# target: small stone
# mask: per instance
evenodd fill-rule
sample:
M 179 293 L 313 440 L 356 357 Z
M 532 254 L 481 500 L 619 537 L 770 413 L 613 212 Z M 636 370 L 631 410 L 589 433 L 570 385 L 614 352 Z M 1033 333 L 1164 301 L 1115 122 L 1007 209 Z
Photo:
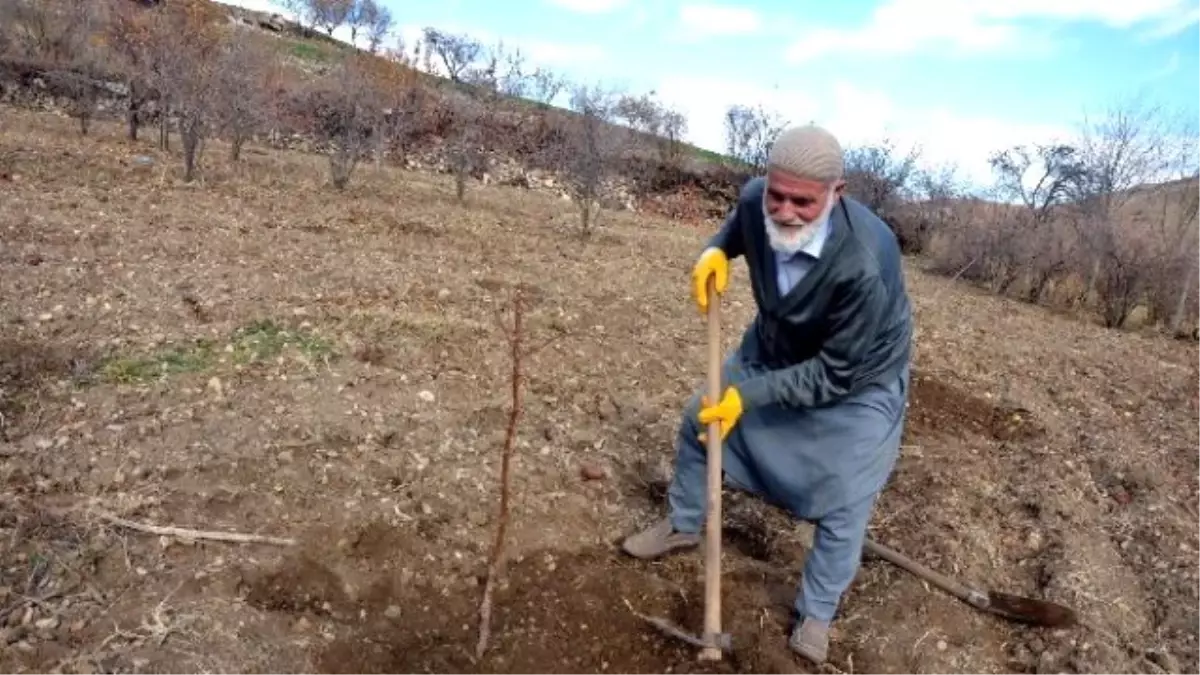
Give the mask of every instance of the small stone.
M 437 296 L 439 300 L 444 300 L 450 297 L 451 293 L 449 289 L 443 288 L 438 291 Z
M 580 470 L 581 477 L 586 481 L 601 480 L 607 478 L 607 472 L 604 467 L 594 463 L 584 463 Z
M 428 403 L 435 402 L 436 398 L 433 392 L 427 390 L 423 390 L 418 393 L 418 398 L 422 401 Z
M 53 446 L 52 441 L 46 438 L 37 438 L 34 443 L 36 448 L 40 450 L 50 450 Z
M 1178 673 L 1183 672 L 1175 659 L 1169 652 L 1159 649 L 1152 649 L 1147 652 L 1147 657 L 1153 662 L 1169 673 Z
M 289 450 L 285 450 L 278 453 L 277 458 L 281 463 L 289 463 L 293 461 L 294 457 L 293 452 Z
M 397 605 L 392 604 L 387 607 L 384 613 L 385 617 L 392 620 L 400 618 L 401 614 L 401 608 Z
M 940 640 L 936 643 L 936 647 L 939 652 L 947 651 L 948 645 L 945 640 Z
M 57 628 L 60 622 L 59 618 L 55 616 L 39 619 L 35 624 L 35 627 L 40 630 L 51 630 Z

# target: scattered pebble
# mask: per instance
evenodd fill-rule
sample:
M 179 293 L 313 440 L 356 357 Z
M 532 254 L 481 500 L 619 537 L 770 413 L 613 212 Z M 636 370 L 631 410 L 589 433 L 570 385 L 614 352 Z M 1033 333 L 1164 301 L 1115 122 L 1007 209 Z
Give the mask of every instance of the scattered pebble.
M 418 397 L 421 401 L 425 402 L 430 403 L 434 402 L 436 398 L 433 392 L 427 390 L 423 390 L 418 393 Z
M 581 466 L 580 473 L 582 478 L 586 481 L 601 480 L 607 478 L 607 472 L 604 467 L 594 463 L 586 463 Z

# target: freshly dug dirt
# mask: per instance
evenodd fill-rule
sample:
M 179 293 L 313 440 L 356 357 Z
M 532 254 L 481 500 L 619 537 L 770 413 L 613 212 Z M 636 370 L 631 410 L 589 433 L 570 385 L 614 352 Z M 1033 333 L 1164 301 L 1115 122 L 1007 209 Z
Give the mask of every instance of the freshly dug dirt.
M 687 294 L 687 270 L 711 227 L 606 212 L 600 232 L 581 240 L 569 204 L 519 190 L 471 184 L 463 204 L 443 177 L 362 166 L 344 193 L 327 188 L 322 158 L 256 149 L 230 167 L 218 142 L 205 150 L 203 181 L 182 184 L 178 160 L 101 123 L 83 139 L 68 119 L 5 109 L 0 148 L 12 167 L 0 191 L 0 367 L 0 669 L 15 672 L 446 672 L 812 672 L 785 648 L 790 609 L 806 550 L 805 528 L 746 496 L 729 495 L 722 622 L 733 635 L 736 657 L 710 665 L 633 614 L 659 615 L 696 634 L 702 627 L 703 558 L 697 550 L 649 564 L 621 557 L 615 542 L 662 515 L 662 487 L 681 407 L 704 376 L 705 329 Z M 907 268 L 919 332 L 903 454 L 871 524 L 871 537 L 967 584 L 1062 603 L 1079 611 L 1080 626 L 1058 630 L 1029 628 L 981 613 L 885 562 L 868 558 L 840 608 L 826 672 L 1196 672 L 1197 659 L 1198 435 L 1196 345 L 1091 326 L 925 274 L 916 259 Z M 511 390 L 506 335 L 497 321 L 518 286 L 531 296 L 527 343 L 553 343 L 525 363 L 525 403 L 518 431 L 507 573 L 496 595 L 492 647 L 479 663 L 473 659 L 485 561 L 496 527 L 498 467 Z M 92 505 L 143 523 L 294 537 L 298 546 L 240 545 L 138 533 L 106 523 L 89 510 Z M 754 312 L 743 268 L 734 265 L 729 326 L 743 326 Z

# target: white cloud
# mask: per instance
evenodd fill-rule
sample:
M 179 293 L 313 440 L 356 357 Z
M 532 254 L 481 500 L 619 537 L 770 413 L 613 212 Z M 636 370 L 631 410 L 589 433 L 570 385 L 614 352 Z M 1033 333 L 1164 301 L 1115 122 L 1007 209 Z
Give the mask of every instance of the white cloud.
M 967 52 L 1008 51 L 1019 53 L 1029 50 L 1031 34 L 1021 25 L 1022 21 L 1092 22 L 1123 29 L 1150 23 L 1161 33 L 1180 30 L 1195 21 L 1197 13 L 1188 0 L 1011 0 L 1007 2 L 988 2 L 980 0 L 887 0 L 874 10 L 865 24 L 852 29 L 819 27 L 807 31 L 789 46 L 785 55 L 791 63 L 799 63 L 838 53 L 902 54 L 926 47 L 949 48 Z M 1043 49 L 1047 45 L 1040 41 L 1034 48 Z
M 1144 32 L 1140 37 L 1144 40 L 1157 40 L 1171 37 L 1192 27 L 1200 21 L 1200 6 L 1181 9 L 1173 15 L 1164 17 L 1153 27 Z
M 681 31 L 688 38 L 695 39 L 723 35 L 744 35 L 757 32 L 763 27 L 760 15 L 752 8 L 728 5 L 697 3 L 680 6 L 679 17 Z
M 956 166 L 960 177 L 978 186 L 990 184 L 992 178 L 987 158 L 993 151 L 1019 144 L 1047 142 L 1069 136 L 1073 130 L 1052 125 L 1017 123 L 994 117 L 965 116 L 943 107 L 921 108 L 900 106 L 883 92 L 862 88 L 847 82 L 836 82 L 827 95 L 812 96 L 762 87 L 742 81 L 700 77 L 681 77 L 665 80 L 658 89 L 663 100 L 687 116 L 689 128 L 687 140 L 701 147 L 720 152 L 725 149 L 723 115 L 730 104 L 760 104 L 794 124 L 814 122 L 828 128 L 846 147 L 890 139 L 901 152 L 918 145 L 923 166 Z
M 587 14 L 601 14 L 611 12 L 624 6 L 628 0 L 545 0 L 550 4 L 566 10 Z

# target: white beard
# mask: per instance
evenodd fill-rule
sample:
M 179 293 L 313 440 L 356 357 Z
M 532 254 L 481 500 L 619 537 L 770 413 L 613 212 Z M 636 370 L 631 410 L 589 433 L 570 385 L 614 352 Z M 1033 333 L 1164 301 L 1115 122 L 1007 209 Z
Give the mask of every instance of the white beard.
M 764 201 L 763 208 L 764 220 L 769 243 L 772 249 L 779 253 L 790 256 L 795 254 L 809 244 L 820 228 L 829 219 L 835 200 L 835 194 L 831 191 L 821 213 L 812 221 L 792 226 L 780 226 L 768 215 Z

